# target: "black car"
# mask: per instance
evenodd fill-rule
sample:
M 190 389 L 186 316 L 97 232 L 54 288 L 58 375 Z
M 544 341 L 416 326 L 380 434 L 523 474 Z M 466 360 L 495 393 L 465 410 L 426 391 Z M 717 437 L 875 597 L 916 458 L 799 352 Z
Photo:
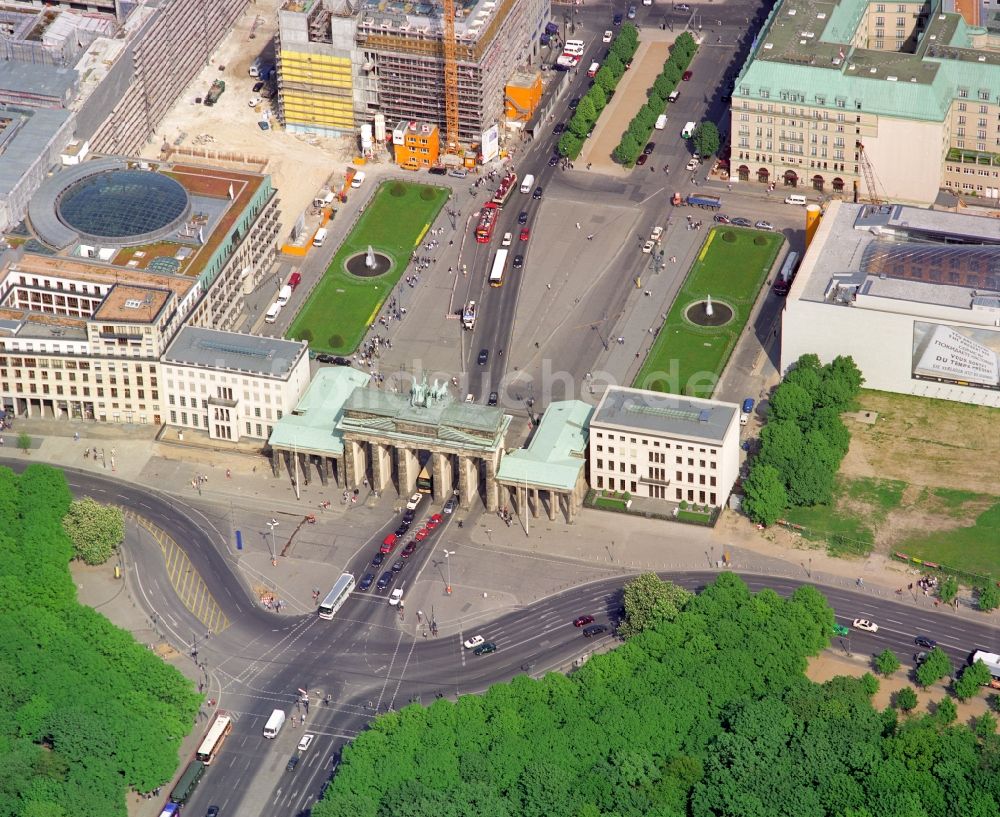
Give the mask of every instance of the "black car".
M 437 166 L 433 166 L 429 168 L 428 172 L 433 175 L 446 175 L 448 171 L 446 167 Z
M 351 360 L 345 357 L 339 356 L 334 357 L 332 362 L 336 365 L 341 366 L 347 366 L 351 365 Z
M 374 582 L 374 574 L 370 573 L 366 573 L 361 579 L 358 584 L 358 590 L 363 591 L 368 590 Z
M 286 771 L 291 772 L 295 770 L 298 764 L 300 759 L 298 755 L 295 755 L 290 758 L 286 767 Z
M 495 390 L 489 393 L 488 402 L 488 406 L 496 406 L 498 402 L 498 394 Z
M 522 225 L 527 223 L 528 215 L 527 211 L 520 211 L 518 218 L 518 223 Z
M 376 586 L 377 590 L 382 591 L 386 590 L 393 580 L 393 575 L 392 571 L 385 571 L 380 577 Z
M 382 565 L 385 559 L 385 555 L 379 552 L 375 554 L 375 555 L 371 561 L 371 566 L 376 568 Z
M 220 810 L 218 806 L 212 806 L 209 807 L 206 813 L 205 817 L 218 817 Z M 258 83 L 258 85 L 262 85 L 264 83 Z
M 519 254 L 514 257 L 512 264 L 514 269 L 521 269 L 523 266 L 523 254 Z
M 553 135 L 558 135 L 562 134 L 565 130 L 565 123 L 559 122 L 554 126 L 553 131 Z
M 320 354 L 316 355 L 316 360 L 321 363 L 333 363 L 335 359 L 335 356 L 325 353 Z
M 560 158 L 558 155 L 554 155 L 549 158 L 548 165 L 551 167 L 556 166 L 560 162 Z
M 399 572 L 403 569 L 405 562 L 402 560 L 397 560 L 392 566 L 391 570 L 394 574 Z
M 613 18 L 613 24 L 616 26 L 620 26 L 623 21 L 623 14 L 615 14 Z
M 484 348 L 485 349 L 481 349 L 478 355 L 477 362 L 479 366 L 483 366 L 487 364 L 489 357 L 489 350 Z
M 583 629 L 583 635 L 588 638 L 605 633 L 608 629 L 607 625 L 599 624 L 594 624 Z
M 403 521 L 407 523 L 412 523 L 416 515 L 416 511 L 412 509 L 406 509 L 403 515 Z
M 753 226 L 751 221 L 743 217 L 732 218 L 730 223 L 735 226 L 744 227 L 748 228 Z
M 930 650 L 934 649 L 937 643 L 936 641 L 928 637 L 920 635 L 915 638 L 914 643 L 918 646 Z
M 265 83 L 262 81 L 258 81 L 253 85 L 252 90 L 253 93 L 259 93 L 263 88 Z M 212 815 L 207 816 L 212 817 Z
M 533 199 L 537 200 L 541 198 L 543 194 L 543 188 L 539 185 L 534 191 L 532 197 Z
M 580 101 L 580 98 L 573 98 L 569 104 L 569 108 L 572 112 L 576 110 Z
M 655 142 L 650 142 L 645 145 L 643 152 L 644 155 L 650 155 L 654 152 L 655 148 Z
M 410 523 L 404 520 L 397 528 L 395 531 L 395 536 L 399 537 L 403 536 L 408 530 L 410 526 Z

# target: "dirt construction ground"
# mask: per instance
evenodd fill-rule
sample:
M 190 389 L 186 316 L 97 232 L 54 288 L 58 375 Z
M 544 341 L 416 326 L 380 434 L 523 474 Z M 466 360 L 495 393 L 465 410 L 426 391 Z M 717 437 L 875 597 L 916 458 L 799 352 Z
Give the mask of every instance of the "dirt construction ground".
M 312 135 L 287 133 L 280 128 L 263 131 L 257 126 L 274 100 L 263 99 L 256 111 L 248 105 L 255 80 L 248 75 L 248 68 L 255 58 L 263 54 L 273 63 L 278 1 L 260 0 L 250 6 L 217 50 L 213 59 L 188 87 L 165 117 L 155 137 L 143 152 L 145 158 L 162 158 L 162 145 L 206 152 L 205 162 L 212 163 L 214 153 L 243 155 L 247 167 L 270 174 L 281 198 L 281 229 L 278 240 L 284 241 L 294 220 L 310 206 L 316 192 L 329 181 L 342 183 L 345 168 L 357 154 L 353 138 L 319 138 Z M 195 97 L 204 97 L 213 81 L 220 78 L 226 82 L 226 90 L 214 107 L 194 103 Z M 173 161 L 192 161 L 192 156 L 173 154 Z

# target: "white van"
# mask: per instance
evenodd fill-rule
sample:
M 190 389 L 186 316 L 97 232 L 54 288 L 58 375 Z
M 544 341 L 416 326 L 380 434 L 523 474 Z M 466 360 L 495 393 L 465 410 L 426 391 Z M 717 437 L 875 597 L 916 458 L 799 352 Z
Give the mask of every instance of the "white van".
M 366 175 L 364 171 L 358 171 L 354 176 L 351 183 L 351 188 L 360 188 L 365 181 Z
M 800 194 L 791 194 L 784 199 L 786 204 L 804 206 L 807 204 L 807 200 L 805 196 Z
M 660 114 L 654 124 L 654 128 L 658 130 L 663 130 L 668 120 L 666 114 Z
M 320 228 L 316 233 L 313 240 L 313 247 L 322 247 L 328 234 L 327 228 Z
M 315 197 L 312 205 L 316 208 L 321 208 L 327 206 L 332 205 L 335 199 L 335 194 L 331 191 L 326 191 L 323 195 Z
M 280 288 L 276 303 L 283 307 L 288 303 L 292 293 L 292 286 L 286 285 Z
M 276 737 L 284 723 L 286 718 L 284 711 L 280 709 L 274 709 L 263 728 L 263 735 L 265 738 L 272 739 Z
M 599 70 L 600 68 L 600 62 L 595 61 L 590 64 L 588 69 L 587 76 L 590 78 L 594 78 Z
M 527 174 L 524 178 L 520 187 L 520 191 L 523 195 L 532 192 L 535 178 L 532 174 Z
M 667 101 L 670 103 L 674 103 L 679 99 L 680 93 L 678 90 L 673 90 L 668 96 Z
M 688 121 L 681 132 L 682 139 L 691 139 L 696 128 L 696 123 L 692 121 Z
M 585 48 L 585 43 L 581 40 L 567 40 L 563 48 L 564 53 L 579 57 L 583 55 Z
M 265 323 L 271 324 L 275 323 L 278 316 L 282 308 L 281 304 L 275 301 L 268 309 L 265 315 Z

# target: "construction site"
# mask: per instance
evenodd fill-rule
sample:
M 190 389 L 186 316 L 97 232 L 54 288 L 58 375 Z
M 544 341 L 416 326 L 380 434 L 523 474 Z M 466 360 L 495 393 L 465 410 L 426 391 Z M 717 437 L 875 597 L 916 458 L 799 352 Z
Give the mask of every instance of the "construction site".
M 379 112 L 392 127 L 398 122 L 418 121 L 437 126 L 444 136 L 442 147 L 449 153 L 457 153 L 459 144 L 481 143 L 483 132 L 505 121 L 506 83 L 537 59 L 540 38 L 550 14 L 550 0 L 447 0 L 419 3 L 396 0 L 364 0 L 359 9 L 345 0 L 287 0 L 279 11 L 277 48 L 279 116 L 287 129 L 329 136 L 358 131 Z

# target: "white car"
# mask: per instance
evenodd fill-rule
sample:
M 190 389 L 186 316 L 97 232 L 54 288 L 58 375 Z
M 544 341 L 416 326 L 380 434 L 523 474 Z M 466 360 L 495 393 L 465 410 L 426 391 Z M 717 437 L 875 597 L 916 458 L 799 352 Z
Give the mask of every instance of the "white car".
M 764 220 L 760 220 L 755 223 L 755 228 L 760 230 L 769 231 L 773 231 L 773 225 L 769 222 Z
M 417 492 L 410 497 L 406 504 L 406 510 L 416 510 L 423 498 L 423 493 Z
M 650 235 L 650 240 L 654 241 L 659 241 L 662 236 L 663 232 L 663 226 L 655 226 Z
M 686 171 L 693 171 L 697 169 L 699 165 L 699 161 L 695 158 L 691 158 L 688 162 L 686 166 Z
M 511 246 L 512 242 L 512 232 L 507 232 L 503 234 L 502 245 L 503 247 L 507 247 Z
M 872 633 L 876 633 L 878 630 L 878 626 L 870 620 L 864 619 L 854 619 L 853 624 L 854 628 Z
M 389 600 L 389 604 L 392 606 L 396 606 L 401 603 L 404 591 L 402 587 L 398 587 L 392 590 Z
M 606 30 L 603 35 L 602 42 L 606 44 L 612 42 L 614 35 L 612 30 Z
M 262 100 L 260 96 L 255 96 L 251 97 L 248 101 L 249 107 L 254 108 L 261 104 Z
M 312 743 L 315 739 L 315 735 L 311 733 L 306 733 L 300 741 L 297 748 L 299 752 L 304 752 L 309 749 Z
M 652 240 L 647 240 L 642 247 L 642 254 L 650 254 L 655 246 L 655 242 Z
M 467 649 L 473 649 L 481 644 L 485 643 L 485 639 L 482 635 L 477 635 L 472 637 L 464 642 L 464 647 Z

